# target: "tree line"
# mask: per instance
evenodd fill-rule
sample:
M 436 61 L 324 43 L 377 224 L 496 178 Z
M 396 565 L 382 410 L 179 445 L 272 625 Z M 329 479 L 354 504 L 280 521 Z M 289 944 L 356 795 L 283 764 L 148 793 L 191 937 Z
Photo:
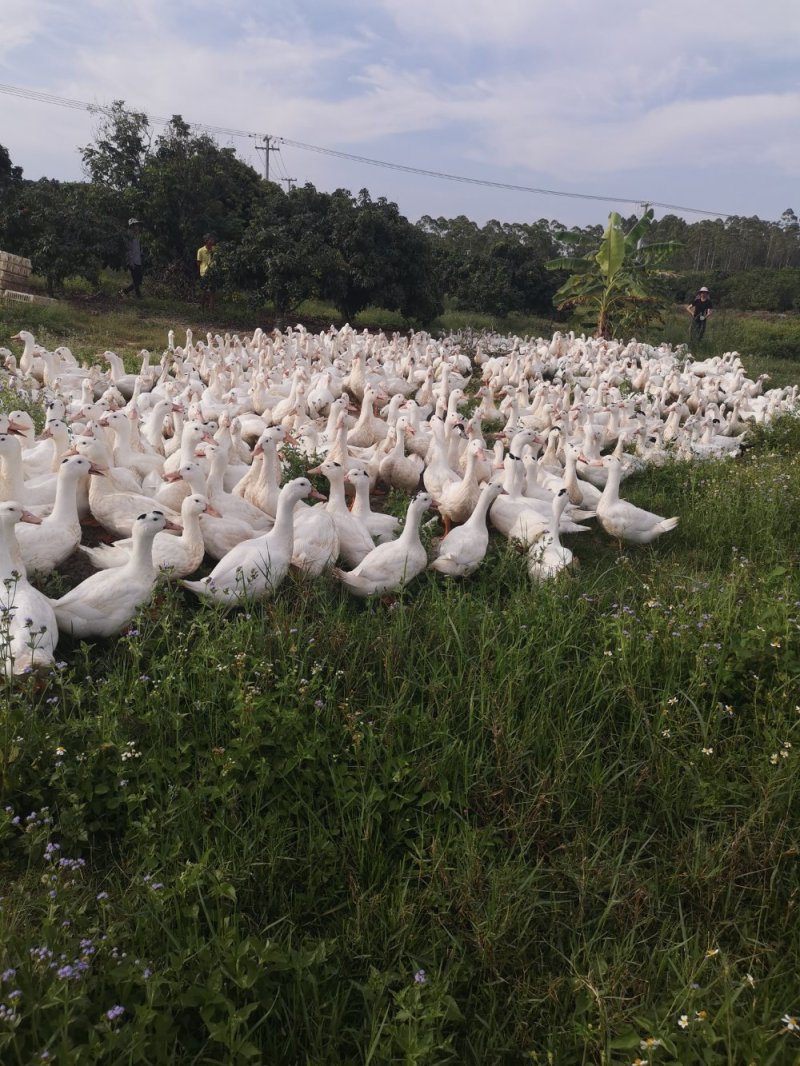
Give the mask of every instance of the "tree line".
M 146 117 L 116 101 L 101 120 L 92 142 L 80 149 L 86 181 L 27 180 L 0 144 L 0 248 L 29 257 L 54 295 L 68 276 L 81 276 L 96 284 L 103 268 L 124 268 L 124 233 L 128 217 L 142 218 L 146 270 L 165 290 L 184 296 L 195 281 L 195 251 L 209 231 L 218 238 L 214 278 L 219 287 L 259 304 L 269 303 L 280 316 L 289 315 L 307 298 L 329 301 L 349 320 L 369 305 L 398 311 L 411 321 L 429 322 L 446 306 L 504 316 L 514 312 L 553 315 L 553 299 L 564 279 L 546 268 L 551 259 L 587 256 L 603 240 L 603 224 L 573 230 L 552 219 L 520 223 L 489 222 L 482 226 L 465 217 L 406 219 L 395 204 L 364 189 L 356 195 L 345 189 L 322 193 L 310 183 L 285 191 L 205 134 L 198 135 L 177 115 L 156 137 Z M 800 310 L 800 221 L 789 208 L 776 223 L 742 217 L 690 223 L 672 214 L 651 223 L 646 240 L 673 246 L 668 297 L 682 302 L 702 284 L 710 285 L 718 303 L 746 310 Z M 626 232 L 636 225 L 636 215 L 621 221 Z

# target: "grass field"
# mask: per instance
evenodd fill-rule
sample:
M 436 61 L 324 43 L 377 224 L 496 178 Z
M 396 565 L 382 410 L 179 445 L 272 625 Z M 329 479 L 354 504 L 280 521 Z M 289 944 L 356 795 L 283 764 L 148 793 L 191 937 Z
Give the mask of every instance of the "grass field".
M 274 602 L 226 615 L 166 588 L 120 639 L 91 645 L 62 640 L 53 677 L 4 684 L 0 720 L 0 1063 L 89 1064 L 557 1064 L 779 1065 L 800 1063 L 800 945 L 798 859 L 800 852 L 800 422 L 787 418 L 738 461 L 653 469 L 625 483 L 627 497 L 681 519 L 679 528 L 649 548 L 621 553 L 597 532 L 570 538 L 581 568 L 542 588 L 529 586 L 525 555 L 497 540 L 484 567 L 469 581 L 450 585 L 427 573 L 393 606 L 352 601 L 334 581 L 286 581 Z M 0 311 L 0 331 L 37 327 L 83 352 L 148 344 L 160 352 L 168 316 L 145 306 L 98 318 L 74 310 Z M 800 365 L 770 368 L 797 382 Z

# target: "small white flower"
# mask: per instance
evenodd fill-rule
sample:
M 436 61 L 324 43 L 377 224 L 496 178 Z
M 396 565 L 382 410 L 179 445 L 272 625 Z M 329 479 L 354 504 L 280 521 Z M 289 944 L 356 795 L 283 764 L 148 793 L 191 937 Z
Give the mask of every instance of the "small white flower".
M 684 1014 L 680 1016 L 678 1021 L 678 1025 L 682 1030 L 688 1028 L 689 1022 L 688 1015 Z
M 640 1041 L 640 1047 L 642 1050 L 649 1051 L 662 1045 L 662 1040 L 654 1037 L 648 1037 Z
M 787 1013 L 780 1019 L 785 1026 L 785 1032 L 800 1032 L 800 1019 L 796 1016 L 792 1016 Z
M 713 747 L 703 747 L 701 750 L 704 755 L 709 756 L 713 755 L 714 750 Z

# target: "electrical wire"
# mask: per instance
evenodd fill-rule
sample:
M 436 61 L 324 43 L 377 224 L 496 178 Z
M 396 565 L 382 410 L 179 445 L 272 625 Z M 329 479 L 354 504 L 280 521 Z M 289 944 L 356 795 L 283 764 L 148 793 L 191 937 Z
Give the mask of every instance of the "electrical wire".
M 270 134 L 270 140 L 305 151 L 366 165 L 414 175 L 508 191 L 597 202 L 644 205 L 665 210 L 727 219 L 739 217 L 730 213 L 662 202 L 643 197 L 621 197 L 536 187 L 449 173 L 380 160 Z M 53 94 L 0 83 L 0 93 L 21 99 L 107 115 L 114 114 L 111 107 L 63 97 Z M 199 122 L 186 122 L 195 130 L 219 136 L 265 140 L 265 136 L 251 131 Z M 146 117 L 151 124 L 168 125 L 173 119 L 147 114 Z M 284 180 L 289 178 L 284 166 Z

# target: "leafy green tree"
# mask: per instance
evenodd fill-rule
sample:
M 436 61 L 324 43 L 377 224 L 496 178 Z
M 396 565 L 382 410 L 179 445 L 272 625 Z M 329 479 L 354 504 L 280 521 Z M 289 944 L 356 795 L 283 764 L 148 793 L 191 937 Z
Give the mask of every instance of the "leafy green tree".
M 95 132 L 95 139 L 93 143 L 80 149 L 85 171 L 90 182 L 121 192 L 133 192 L 139 187 L 151 143 L 151 134 L 148 117 L 145 113 L 127 110 L 123 100 L 116 100 L 104 113 Z
M 217 257 L 217 264 L 226 287 L 230 289 L 241 288 L 251 293 L 257 302 L 271 302 L 280 325 L 304 301 L 319 294 L 326 285 L 332 286 L 344 271 L 344 262 L 333 245 L 330 212 L 331 196 L 318 191 L 309 183 L 286 194 L 276 184 L 265 185 L 253 217 L 241 238 L 222 247 Z
M 19 195 L 23 187 L 22 168 L 13 165 L 8 150 L 0 144 L 0 248 L 15 252 L 21 232 L 24 232 L 24 219 L 20 216 Z
M 119 258 L 119 227 L 115 217 L 118 210 L 117 193 L 89 183 L 67 183 L 46 179 L 25 183 L 16 196 L 17 222 L 15 251 L 31 259 L 34 272 L 45 278 L 50 296 L 62 290 L 65 277 L 80 276 L 98 286 L 101 268 Z
M 139 188 L 141 195 L 140 216 L 144 222 L 147 242 L 155 266 L 163 270 L 169 268 L 193 279 L 196 273 L 195 254 L 206 232 L 213 232 L 219 242 L 237 242 L 243 237 L 265 185 L 256 171 L 237 157 L 233 148 L 222 148 L 208 135 L 195 136 L 180 116 L 174 116 L 170 124 L 156 141 L 143 167 Z
M 574 272 L 555 294 L 554 303 L 558 309 L 577 309 L 594 327 L 598 336 L 607 338 L 660 321 L 662 309 L 666 302 L 661 280 L 670 274 L 662 268 L 677 249 L 675 241 L 645 244 L 643 240 L 653 219 L 653 210 L 649 209 L 625 232 L 620 214 L 611 212 L 600 246 L 591 257 L 564 257 L 550 261 L 545 265 L 550 271 L 569 270 Z
M 399 311 L 407 318 L 427 322 L 441 312 L 442 304 L 430 243 L 424 235 L 400 213 L 397 205 L 382 197 L 373 202 L 367 189 L 362 189 L 356 199 L 344 190 L 337 190 L 331 197 L 330 207 L 332 226 L 331 239 L 345 267 L 325 279 L 322 295 L 330 298 L 345 317 L 351 320 L 364 308 L 371 305 Z
M 423 216 L 418 226 L 431 242 L 436 268 L 444 293 L 457 307 L 504 316 L 513 311 L 531 311 L 550 312 L 552 305 L 552 297 L 557 285 L 544 269 L 544 262 L 558 252 L 560 246 L 554 238 L 550 223 L 544 220 L 534 224 L 505 224 L 492 220 L 481 228 L 463 215 L 451 220 Z

